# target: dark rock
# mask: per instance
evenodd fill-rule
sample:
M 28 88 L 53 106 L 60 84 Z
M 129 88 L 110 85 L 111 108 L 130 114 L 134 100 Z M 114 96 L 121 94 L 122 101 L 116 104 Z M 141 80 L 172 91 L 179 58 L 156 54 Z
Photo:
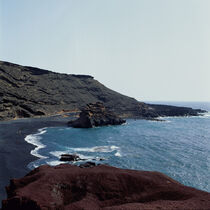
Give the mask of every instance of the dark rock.
M 122 209 L 126 210 L 149 209 L 162 209 L 169 210 L 176 209 L 207 210 L 210 206 L 210 193 L 198 190 L 181 184 L 163 174 L 156 172 L 140 171 L 121 169 L 104 165 L 100 165 L 92 167 L 83 168 L 67 164 L 63 164 L 58 166 L 53 167 L 46 165 L 40 166 L 21 179 L 12 179 L 7 189 L 8 199 L 3 201 L 2 210 L 40 210 L 49 209 L 53 210 L 58 209 L 73 210 L 82 209 L 86 210 L 90 209 L 118 210 Z
M 86 108 L 81 111 L 79 118 L 74 121 L 69 122 L 68 125 L 73 127 L 76 128 L 89 128 L 101 126 L 114 125 L 119 125 L 125 123 L 126 121 L 122 119 L 112 112 L 108 111 L 103 104 L 104 103 L 98 102 L 94 104 L 91 103 L 86 106 Z
M 151 104 L 147 104 L 147 105 L 151 111 L 155 113 L 159 116 L 163 116 L 161 117 L 168 116 L 172 116 L 170 117 L 179 116 L 197 116 L 201 114 L 206 112 L 205 110 L 197 109 L 193 109 L 189 107 L 183 107 L 173 106 L 165 105 Z
M 81 160 L 79 156 L 75 154 L 62 154 L 60 160 L 61 161 L 76 161 Z
M 138 112 L 139 110 L 138 116 L 145 119 L 150 119 L 148 120 L 153 119 L 154 119 L 158 117 L 159 117 L 159 115 L 152 107 L 147 104 L 143 103 L 140 102 L 139 105 Z
M 61 74 L 37 68 L 19 65 L 7 62 L 0 61 L 0 120 L 5 120 L 24 117 L 46 116 L 57 114 L 64 110 L 67 112 L 79 111 L 89 103 L 94 103 L 98 101 L 102 102 L 110 109 L 120 115 L 128 117 L 135 116 L 140 103 L 132 98 L 123 95 L 109 89 L 97 81 L 92 76 L 86 75 L 75 75 Z

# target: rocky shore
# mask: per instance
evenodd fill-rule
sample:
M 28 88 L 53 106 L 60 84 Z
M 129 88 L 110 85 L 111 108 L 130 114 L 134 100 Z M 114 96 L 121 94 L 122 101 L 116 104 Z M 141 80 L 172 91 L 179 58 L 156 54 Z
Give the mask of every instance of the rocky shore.
M 48 209 L 52 210 L 61 209 L 70 210 L 88 209 L 95 210 L 99 209 L 114 210 L 118 210 L 123 209 L 127 210 L 148 209 L 163 209 L 167 210 L 178 209 L 188 209 L 195 210 L 199 209 L 206 210 L 210 208 L 210 193 L 204 192 L 181 184 L 159 172 L 151 172 L 131 170 L 121 169 L 105 165 L 101 165 L 95 166 L 90 164 L 85 167 L 81 167 L 67 164 L 63 164 L 58 166 L 53 167 L 45 165 L 35 169 L 24 177 L 19 179 L 12 179 L 7 189 L 8 199 L 3 201 L 2 210 L 9 210 L 13 209 L 18 210 L 41 210 Z

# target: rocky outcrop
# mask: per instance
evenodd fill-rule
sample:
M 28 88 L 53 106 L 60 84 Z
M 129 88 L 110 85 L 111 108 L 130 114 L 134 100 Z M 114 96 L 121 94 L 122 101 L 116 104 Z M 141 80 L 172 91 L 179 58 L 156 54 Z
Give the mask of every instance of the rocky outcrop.
M 88 159 L 81 158 L 79 155 L 75 154 L 61 154 L 60 159 L 60 161 L 68 162 L 83 161 L 87 161 Z M 90 159 L 93 161 L 102 161 L 106 159 L 98 157 L 96 158 Z M 91 162 L 87 162 L 85 163 L 89 163 Z
M 149 209 L 163 209 L 167 210 L 178 209 L 189 209 L 193 210 L 202 209 L 209 209 L 210 203 L 210 194 L 190 187 L 185 186 L 168 177 L 161 173 L 120 169 L 114 167 L 103 165 L 94 166 L 94 164 L 90 164 L 86 166 L 82 167 L 66 164 L 53 167 L 46 165 L 41 166 L 20 179 L 14 179 L 10 181 L 10 184 L 7 188 L 8 199 L 3 201 L 2 210 L 9 210 L 13 209 L 18 210 L 42 210 L 46 209 L 53 210 L 60 209 L 71 210 L 88 209 L 95 210 L 99 209 L 110 210 L 118 210 L 122 209 L 126 210 Z
M 76 161 L 81 160 L 79 156 L 75 154 L 62 154 L 60 158 L 60 161 Z
M 86 106 L 86 108 L 81 111 L 79 118 L 74 121 L 71 121 L 67 124 L 70 126 L 76 128 L 91 128 L 100 126 L 115 125 L 120 125 L 126 122 L 124 119 L 122 119 L 112 112 L 108 111 L 103 104 L 104 103 L 98 102 L 94 104 L 91 103 Z
M 207 111 L 200 109 L 193 109 L 189 107 L 172 106 L 168 105 L 154 104 L 148 104 L 140 102 L 139 101 L 139 106 L 138 110 L 139 112 L 137 116 L 138 117 L 145 119 L 149 119 L 153 120 L 159 117 L 165 117 L 167 116 L 174 117 L 194 116 L 196 116 L 201 115 Z
M 159 116 L 191 116 L 197 116 L 201 114 L 206 112 L 206 111 L 199 109 L 194 109 L 187 107 L 181 107 L 165 105 L 152 104 L 148 104 L 148 105 L 153 112 Z
M 163 115 L 177 116 L 177 114 L 181 116 L 189 115 L 197 115 L 199 111 L 188 108 L 183 109 L 182 107 L 177 108 L 175 112 L 173 107 L 162 107 L 152 106 L 138 101 L 133 98 L 125 96 L 106 87 L 97 81 L 91 76 L 87 75 L 61 74 L 37 68 L 18 65 L 12 63 L 0 61 L 0 120 L 5 120 L 17 118 L 43 116 L 72 112 L 78 112 L 89 103 L 95 103 L 98 101 L 103 103 L 110 110 L 124 118 L 125 117 L 135 117 L 147 119 L 151 119 Z M 167 108 L 168 111 L 164 110 Z

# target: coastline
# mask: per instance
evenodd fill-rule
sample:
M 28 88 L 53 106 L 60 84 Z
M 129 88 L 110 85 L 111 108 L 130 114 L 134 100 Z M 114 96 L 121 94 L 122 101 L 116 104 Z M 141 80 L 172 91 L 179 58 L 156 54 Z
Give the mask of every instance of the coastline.
M 38 118 L 19 119 L 17 120 L 0 122 L 0 199 L 2 200 L 6 198 L 6 192 L 5 188 L 9 183 L 10 179 L 15 178 L 19 178 L 24 176 L 31 170 L 26 167 L 30 162 L 34 161 L 39 158 L 31 154 L 31 151 L 36 148 L 36 146 L 28 143 L 24 140 L 27 135 L 36 133 L 40 129 L 46 127 L 63 126 L 67 126 L 67 122 L 69 121 L 70 117 L 63 118 L 62 116 L 52 116 L 54 117 Z
M 25 139 L 28 135 L 32 135 L 36 134 L 41 129 L 48 127 L 67 126 L 67 122 L 72 119 L 72 116 L 66 117 L 65 118 L 60 115 L 55 116 L 36 118 L 30 118 L 20 119 L 9 121 L 0 122 L 0 199 L 2 200 L 6 198 L 5 186 L 8 186 L 10 179 L 15 178 L 19 178 L 24 176 L 31 170 L 26 166 L 31 162 L 40 158 L 35 156 L 31 153 L 37 146 L 34 145 L 26 141 Z M 209 116 L 209 112 L 205 113 Z M 204 116 L 199 117 L 205 117 L 204 113 Z

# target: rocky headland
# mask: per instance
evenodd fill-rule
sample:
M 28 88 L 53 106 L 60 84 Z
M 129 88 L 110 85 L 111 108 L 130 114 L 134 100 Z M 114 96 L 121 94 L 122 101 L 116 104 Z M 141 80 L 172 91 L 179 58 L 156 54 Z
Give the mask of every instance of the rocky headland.
M 2 210 L 40 210 L 44 209 L 55 210 L 72 210 L 89 209 L 94 210 L 101 209 L 118 210 L 122 209 L 126 210 L 149 209 L 163 209 L 167 210 L 176 209 L 203 209 L 209 209 L 210 205 L 210 193 L 204 192 L 181 184 L 159 172 L 151 172 L 131 170 L 121 169 L 105 165 L 101 165 L 95 166 L 90 164 L 84 167 L 82 167 L 66 164 L 53 167 L 45 165 L 35 169 L 24 177 L 19 179 L 12 179 L 7 189 L 8 199 L 3 201 Z
M 131 117 L 146 119 L 153 119 L 162 116 L 192 116 L 197 115 L 204 111 L 183 107 L 179 107 L 160 105 L 153 105 L 140 102 L 130 97 L 125 96 L 106 87 L 91 76 L 87 75 L 62 74 L 37 68 L 19 65 L 7 62 L 0 61 L 0 120 L 9 120 L 19 118 L 25 118 L 46 116 L 57 115 L 55 114 L 78 112 L 90 103 L 102 102 L 107 108 L 123 118 L 127 117 Z

